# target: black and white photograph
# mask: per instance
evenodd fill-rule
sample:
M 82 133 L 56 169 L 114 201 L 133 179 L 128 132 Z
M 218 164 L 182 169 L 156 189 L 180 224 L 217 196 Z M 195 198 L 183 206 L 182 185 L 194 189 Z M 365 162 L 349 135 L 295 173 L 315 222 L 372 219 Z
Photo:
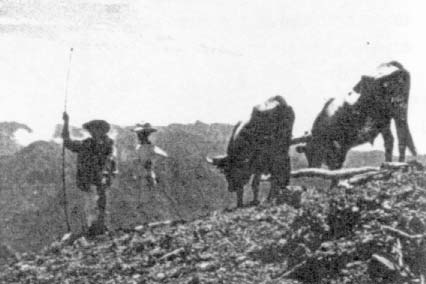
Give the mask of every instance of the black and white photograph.
M 263 284 L 426 284 L 426 5 L 424 1 L 371 0 L 367 1 L 323 0 L 0 0 L 0 283 L 33 284 L 144 284 L 153 283 L 198 284 L 256 283 Z

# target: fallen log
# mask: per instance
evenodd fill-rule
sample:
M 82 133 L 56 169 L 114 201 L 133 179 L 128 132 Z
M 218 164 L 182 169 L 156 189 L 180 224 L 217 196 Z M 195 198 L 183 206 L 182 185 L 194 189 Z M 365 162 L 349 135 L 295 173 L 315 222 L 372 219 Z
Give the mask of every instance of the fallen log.
M 306 265 L 307 261 L 308 260 L 305 260 L 295 265 L 289 270 L 287 270 L 279 272 L 272 276 L 272 279 L 284 279 L 289 277 L 293 274 L 299 269 Z
M 291 172 L 291 177 L 295 178 L 306 177 L 318 177 L 326 179 L 337 179 L 335 180 L 343 179 L 347 179 L 357 175 L 369 172 L 379 172 L 381 168 L 375 167 L 363 167 L 359 168 L 348 168 L 336 170 L 330 170 L 318 168 L 307 168 L 294 171 Z
M 385 178 L 394 171 L 402 169 L 407 169 L 413 167 L 412 163 L 394 162 L 385 162 L 379 167 L 373 167 L 369 166 L 357 168 L 346 168 L 335 170 L 331 170 L 320 168 L 307 168 L 296 170 L 291 172 L 290 176 L 293 178 L 310 177 L 316 177 L 333 180 L 335 181 L 344 180 L 346 184 L 360 184 L 372 179 L 376 179 Z M 270 175 L 261 175 L 261 181 L 270 181 Z M 358 175 L 362 175 L 364 176 L 356 177 Z
M 152 222 L 147 224 L 147 227 L 151 229 L 152 229 L 165 226 L 174 226 L 176 225 L 185 223 L 185 221 L 180 219 L 175 219 L 177 220 L 168 220 Z
M 402 162 L 385 162 L 381 164 L 381 169 L 386 169 L 393 170 L 406 169 L 412 166 L 408 163 Z
M 175 250 L 164 255 L 159 259 L 161 260 L 167 260 L 178 257 L 184 253 L 185 251 L 185 250 L 182 246 L 181 248 L 175 249 Z
M 381 166 L 381 168 L 385 169 L 396 170 L 402 169 L 405 170 L 420 171 L 424 171 L 424 165 L 420 162 L 416 160 L 411 160 L 407 162 L 384 162 Z
M 152 229 L 155 228 L 165 226 L 171 226 L 173 224 L 173 220 L 163 220 L 165 221 L 160 221 L 148 223 L 148 227 Z
M 350 168 L 335 170 L 330 170 L 319 168 L 307 168 L 296 170 L 291 172 L 290 176 L 293 178 L 310 177 L 318 177 L 326 179 L 338 180 L 343 179 L 347 179 L 359 174 L 370 172 L 379 172 L 381 168 L 377 167 L 363 167 L 361 168 Z M 261 175 L 261 181 L 270 181 L 270 175 Z
M 362 174 L 355 176 L 352 177 L 347 180 L 347 183 L 351 185 L 360 185 L 372 180 L 385 179 L 390 178 L 392 171 L 388 170 L 384 171 L 372 172 Z
M 383 229 L 383 230 L 398 236 L 398 237 L 411 240 L 416 240 L 424 238 L 426 238 L 426 235 L 422 234 L 411 235 L 405 232 L 395 228 L 388 226 L 384 225 L 380 227 Z
M 373 176 L 377 174 L 384 173 L 389 173 L 385 170 L 397 170 L 404 169 L 414 166 L 410 163 L 398 162 L 385 162 L 379 167 L 373 167 L 369 166 L 357 168 L 346 168 L 335 170 L 331 170 L 319 168 L 307 168 L 294 171 L 291 172 L 291 177 L 295 178 L 304 177 L 320 177 L 326 179 L 349 179 L 357 175 L 364 174 L 371 173 Z M 355 179 L 349 183 L 355 183 L 356 179 Z

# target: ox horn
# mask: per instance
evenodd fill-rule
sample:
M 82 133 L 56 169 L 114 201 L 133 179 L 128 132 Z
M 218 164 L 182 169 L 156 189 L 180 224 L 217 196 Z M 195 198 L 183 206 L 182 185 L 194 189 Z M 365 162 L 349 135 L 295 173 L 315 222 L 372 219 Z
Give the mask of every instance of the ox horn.
M 304 135 L 300 137 L 294 138 L 291 140 L 291 145 L 299 144 L 303 143 L 307 143 L 308 142 L 312 139 L 312 135 L 309 133 L 305 133 Z
M 227 157 L 225 154 L 224 156 L 210 157 L 207 156 L 206 159 L 207 163 L 217 166 L 221 164 L 221 162 L 223 162 Z
M 206 159 L 207 163 L 214 165 L 214 159 L 210 157 L 207 156 L 205 159 Z

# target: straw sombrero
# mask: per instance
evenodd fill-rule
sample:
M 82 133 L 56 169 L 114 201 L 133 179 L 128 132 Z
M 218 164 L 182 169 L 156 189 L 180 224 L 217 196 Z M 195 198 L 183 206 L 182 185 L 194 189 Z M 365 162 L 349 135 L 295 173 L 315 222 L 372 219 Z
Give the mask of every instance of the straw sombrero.
M 110 129 L 110 124 L 104 120 L 92 120 L 88 122 L 87 122 L 82 125 L 83 128 L 90 132 L 96 130 L 94 131 L 98 130 L 104 134 L 108 133 Z
M 137 133 L 140 132 L 150 133 L 158 131 L 157 130 L 157 129 L 152 127 L 150 123 L 146 123 L 142 124 L 138 123 L 132 130 L 132 131 Z

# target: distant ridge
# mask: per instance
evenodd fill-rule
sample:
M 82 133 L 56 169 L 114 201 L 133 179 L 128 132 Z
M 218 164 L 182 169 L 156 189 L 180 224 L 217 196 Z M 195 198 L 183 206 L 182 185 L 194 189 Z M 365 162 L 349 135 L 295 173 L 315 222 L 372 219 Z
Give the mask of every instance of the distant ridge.
M 14 136 L 15 132 L 21 129 L 31 133 L 32 129 L 25 124 L 13 121 L 9 122 L 0 122 L 0 156 L 6 156 L 11 155 L 15 153 L 23 147 L 18 144 L 15 140 Z

